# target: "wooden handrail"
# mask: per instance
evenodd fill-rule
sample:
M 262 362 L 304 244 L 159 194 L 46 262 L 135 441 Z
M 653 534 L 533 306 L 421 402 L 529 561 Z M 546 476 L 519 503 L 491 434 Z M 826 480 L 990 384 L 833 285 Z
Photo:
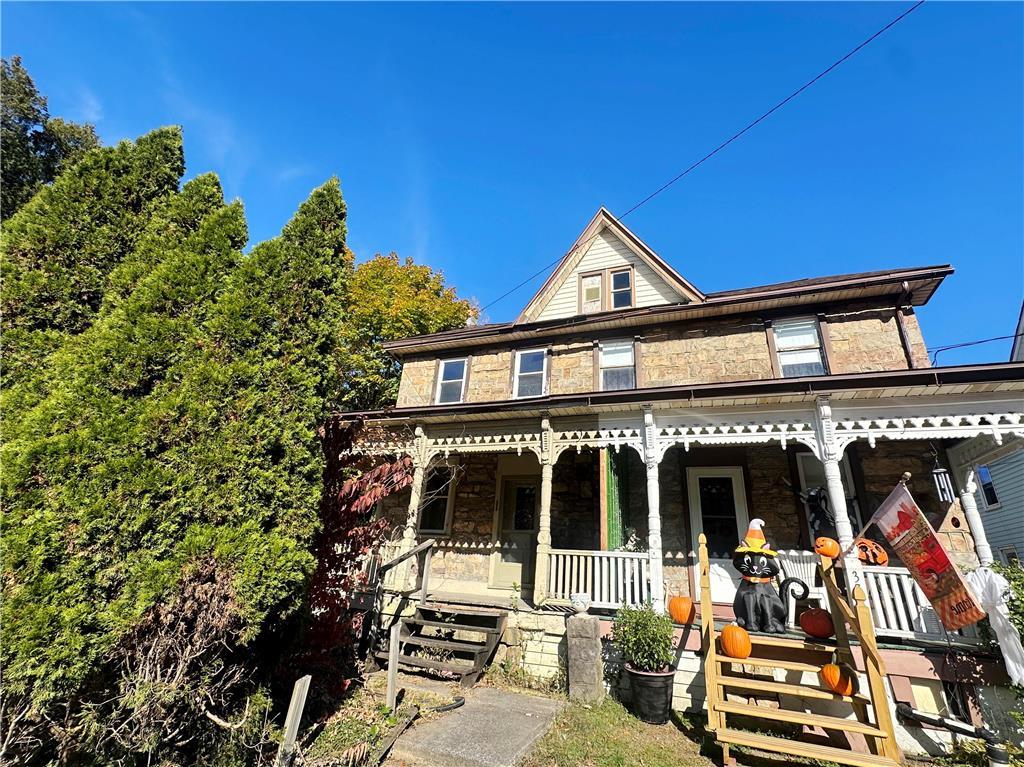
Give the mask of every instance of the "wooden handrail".
M 378 572 L 381 575 L 410 558 L 416 556 L 422 552 L 434 546 L 437 541 L 434 539 L 427 539 L 412 549 L 381 565 Z

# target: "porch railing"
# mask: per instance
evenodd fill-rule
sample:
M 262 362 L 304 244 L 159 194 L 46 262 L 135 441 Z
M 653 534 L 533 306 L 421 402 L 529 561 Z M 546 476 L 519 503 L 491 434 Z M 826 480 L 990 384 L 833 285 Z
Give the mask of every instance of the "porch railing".
M 548 597 L 553 600 L 568 601 L 571 594 L 589 593 L 593 607 L 616 608 L 624 604 L 635 606 L 645 603 L 650 597 L 649 554 L 644 552 L 566 550 L 554 549 L 550 551 Z
M 976 642 L 976 632 L 969 630 L 949 633 L 944 628 L 926 596 L 905 567 L 865 567 L 863 570 L 868 599 L 876 629 L 876 634 L 880 636 L 945 641 Z

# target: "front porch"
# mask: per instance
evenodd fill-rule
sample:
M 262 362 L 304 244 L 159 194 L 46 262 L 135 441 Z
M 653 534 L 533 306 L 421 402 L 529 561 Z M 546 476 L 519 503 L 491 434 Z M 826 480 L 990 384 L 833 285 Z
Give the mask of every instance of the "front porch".
M 1021 429 L 1024 417 L 1004 403 L 925 400 L 870 408 L 850 400 L 835 404 L 822 397 L 802 407 L 641 411 L 533 422 L 499 421 L 455 429 L 443 426 L 422 427 L 404 446 L 417 465 L 412 488 L 382 501 L 381 512 L 391 520 L 396 534 L 385 556 L 405 550 L 426 537 L 436 540 L 429 575 L 430 598 L 562 610 L 573 593 L 587 593 L 597 611 L 650 601 L 663 610 L 668 596 L 689 595 L 697 602 L 696 537 L 707 534 L 713 557 L 712 599 L 717 617 L 730 618 L 736 576 L 727 559 L 750 518 L 765 519 L 768 538 L 782 557 L 786 574 L 807 579 L 814 537 L 827 534 L 847 544 L 905 471 L 911 472 L 910 490 L 962 568 L 977 566 L 975 538 L 984 533 L 969 493 L 944 500 L 931 474 L 936 465 L 949 465 L 944 452 L 950 440 L 984 434 L 997 438 Z M 890 641 L 971 642 L 971 636 L 947 637 L 925 596 L 895 560 L 886 567 L 850 565 L 849 571 L 865 586 L 878 635 Z M 800 494 L 823 486 L 834 520 L 807 504 Z M 407 571 L 390 584 L 396 590 L 411 590 L 419 579 Z M 808 582 L 814 598 L 821 599 L 820 584 Z

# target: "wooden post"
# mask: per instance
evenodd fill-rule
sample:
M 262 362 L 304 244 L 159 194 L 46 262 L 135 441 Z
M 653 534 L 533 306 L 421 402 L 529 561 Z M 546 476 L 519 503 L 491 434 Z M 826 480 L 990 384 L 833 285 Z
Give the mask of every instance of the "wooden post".
M 883 755 L 899 763 L 902 761 L 902 755 L 896 740 L 893 722 L 886 691 L 885 680 L 886 671 L 875 638 L 872 620 L 864 589 L 858 584 L 853 589 L 853 597 L 858 624 L 859 635 L 878 729 L 882 730 L 887 736 L 880 742 Z
M 724 715 L 718 710 L 719 698 L 719 690 L 717 660 L 717 633 L 715 629 L 711 594 L 709 561 L 706 535 L 702 532 L 698 538 L 698 558 L 700 591 L 702 648 L 704 656 L 704 667 L 708 723 L 707 728 L 712 734 L 725 727 Z
M 433 546 L 427 548 L 421 560 L 421 592 L 419 602 L 421 608 L 426 602 L 429 583 L 430 571 L 433 550 Z
M 541 465 L 541 479 L 537 542 L 535 553 L 533 596 L 534 605 L 538 605 L 548 598 L 550 556 L 552 539 L 551 534 L 551 510 L 553 479 L 553 465 L 551 461 L 546 459 Z
M 279 748 L 275 762 L 275 767 L 290 767 L 294 757 L 298 732 L 311 678 L 310 674 L 302 677 L 295 682 L 286 718 L 284 738 Z
M 389 648 L 386 703 L 389 709 L 394 711 L 396 705 L 397 691 L 397 678 L 400 650 L 400 638 L 401 623 L 400 621 L 393 624 L 390 629 Z

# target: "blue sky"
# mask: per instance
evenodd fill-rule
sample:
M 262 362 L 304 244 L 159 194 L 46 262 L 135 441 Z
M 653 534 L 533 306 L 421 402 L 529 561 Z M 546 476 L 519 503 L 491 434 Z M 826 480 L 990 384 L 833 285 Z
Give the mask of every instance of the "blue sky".
M 216 170 L 230 196 L 244 199 L 253 241 L 273 236 L 310 189 L 332 174 L 340 177 L 349 207 L 350 243 L 360 258 L 393 250 L 441 269 L 460 292 L 484 304 L 564 253 L 600 204 L 620 214 L 904 10 L 911 3 L 446 5 L 276 4 L 3 4 L 2 55 L 21 54 L 56 115 L 93 121 L 107 144 L 168 124 L 184 125 L 188 175 Z M 1013 333 L 1024 290 L 1024 4 L 926 4 L 833 73 L 678 184 L 627 218 L 626 223 L 690 280 L 707 292 L 825 274 L 950 262 L 958 269 L 919 315 L 930 347 Z M 940 365 L 1006 359 L 1009 341 L 942 353 Z M 486 311 L 490 321 L 509 320 L 530 297 L 539 280 Z

